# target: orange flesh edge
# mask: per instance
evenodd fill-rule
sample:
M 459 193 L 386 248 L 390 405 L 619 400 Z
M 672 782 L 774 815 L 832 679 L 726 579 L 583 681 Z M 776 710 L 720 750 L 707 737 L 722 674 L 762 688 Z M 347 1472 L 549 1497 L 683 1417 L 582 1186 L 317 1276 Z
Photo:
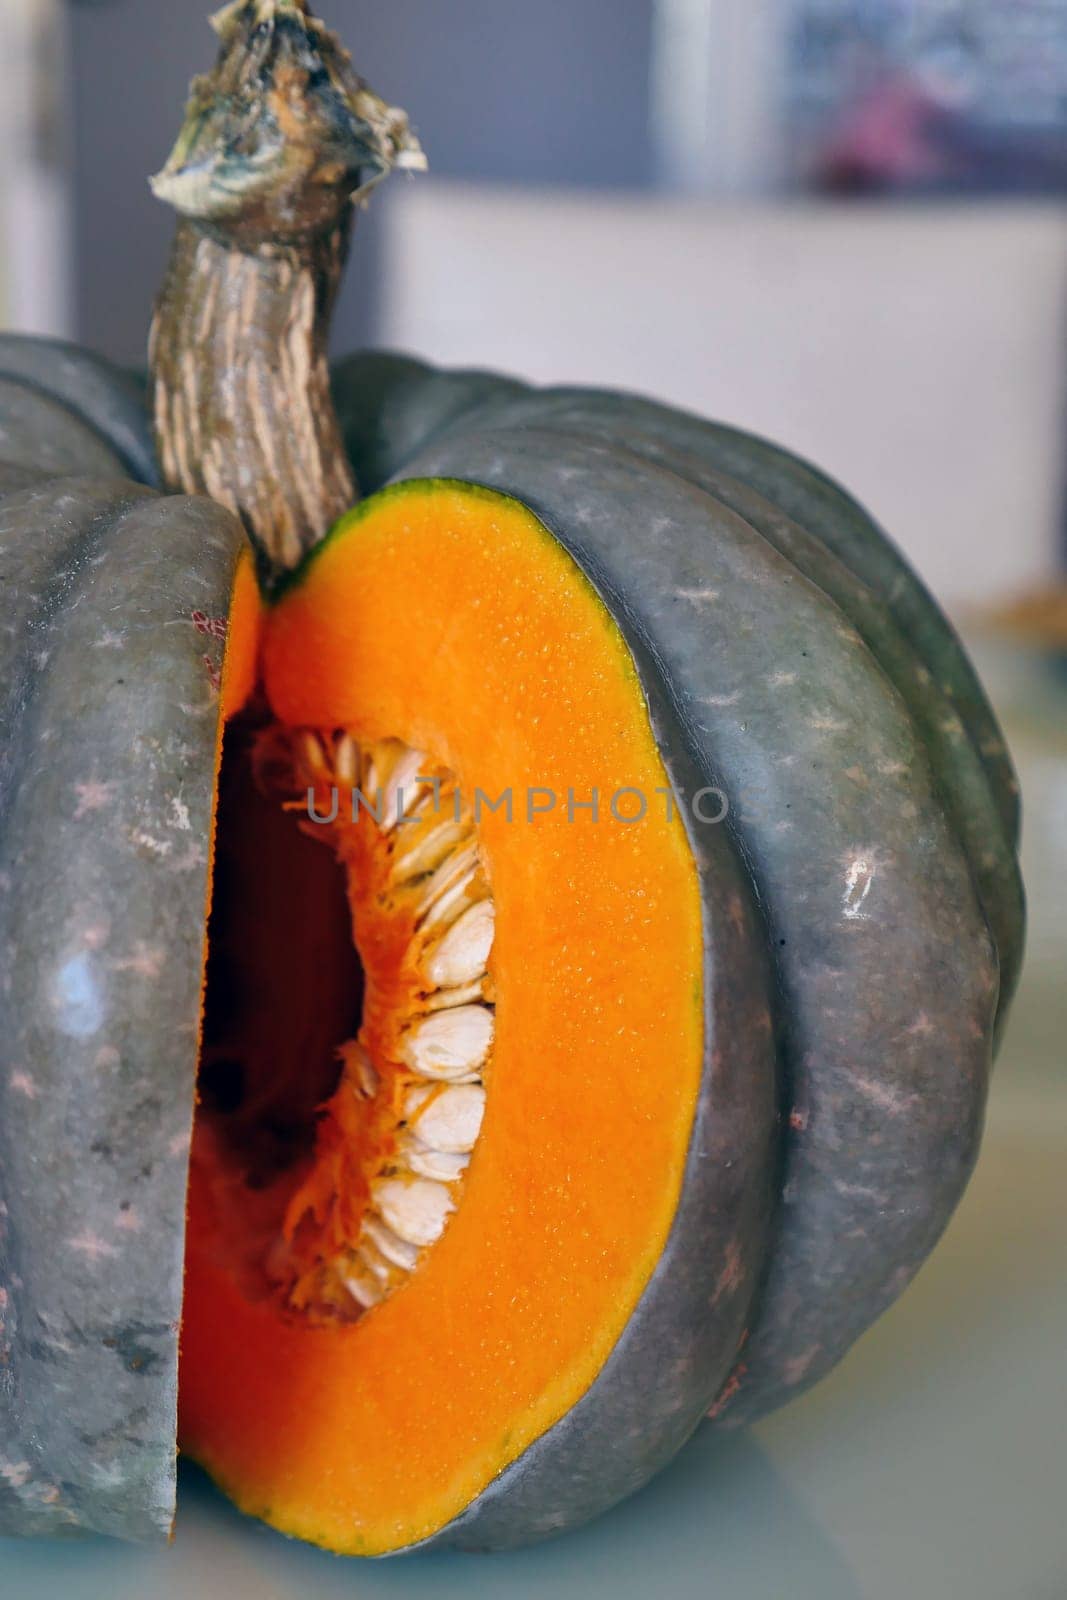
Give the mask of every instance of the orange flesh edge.
M 256 685 L 263 616 L 251 550 L 246 546 L 240 555 L 235 573 L 231 597 L 222 685 L 223 716 L 228 719 L 236 715 L 245 707 Z
M 610 615 L 571 558 L 523 506 L 470 486 L 426 482 L 386 492 L 342 522 L 285 596 L 263 618 L 247 595 L 231 622 L 232 682 L 247 695 L 249 636 L 262 630 L 261 673 L 274 714 L 291 725 L 347 726 L 365 739 L 395 736 L 448 762 L 468 796 L 514 790 L 515 820 L 483 812 L 480 835 L 498 915 L 491 967 L 499 1000 L 486 1118 L 458 1212 L 408 1284 L 353 1326 L 316 1327 L 244 1298 L 212 1253 L 213 1222 L 207 1188 L 192 1179 L 180 1397 L 180 1442 L 244 1508 L 282 1530 L 346 1554 L 382 1554 L 429 1537 L 462 1512 L 487 1484 L 573 1406 L 597 1377 L 656 1266 L 676 1210 L 701 1078 L 703 1048 L 701 911 L 696 869 L 682 824 L 655 790 L 668 786 L 632 658 Z M 609 797 L 625 785 L 648 796 L 646 820 L 626 827 L 609 816 Z M 555 789 L 556 811 L 526 821 L 527 787 Z M 586 801 L 595 787 L 602 797 L 599 822 L 580 810 L 568 821 L 566 791 Z

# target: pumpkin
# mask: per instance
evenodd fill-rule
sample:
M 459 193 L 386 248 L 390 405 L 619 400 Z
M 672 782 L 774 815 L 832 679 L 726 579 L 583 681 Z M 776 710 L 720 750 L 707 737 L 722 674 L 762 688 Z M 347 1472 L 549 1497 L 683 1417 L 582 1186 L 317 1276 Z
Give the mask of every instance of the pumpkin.
M 129 478 L 153 473 L 143 417 L 121 377 L 76 351 L 4 338 L 0 387 L 0 516 L 3 586 L 0 638 L 0 964 L 4 1021 L 0 1069 L 0 1532 L 61 1532 L 80 1525 L 139 1539 L 158 1536 L 173 1516 L 175 1392 L 191 1101 L 190 1064 L 198 1022 L 217 722 L 216 678 L 223 648 L 205 620 L 226 615 L 241 538 L 232 516 L 206 501 L 161 496 Z
M 155 185 L 182 217 L 152 336 L 151 420 L 131 382 L 81 351 L 9 339 L 0 348 L 8 591 L 3 807 L 6 1029 L 2 1143 L 8 1384 L 0 1393 L 3 1531 L 90 1526 L 139 1538 L 171 1526 L 178 1319 L 182 1320 L 178 1437 L 244 1511 L 336 1552 L 381 1555 L 422 1545 L 498 1550 L 589 1519 L 648 1480 L 709 1413 L 718 1428 L 755 1419 L 817 1381 L 903 1289 L 943 1231 L 976 1159 L 991 1056 L 1018 971 L 1023 927 L 1016 781 L 996 723 L 959 642 L 917 579 L 862 509 L 820 472 L 768 443 L 628 395 L 527 385 L 374 353 L 327 368 L 327 331 L 356 197 L 419 150 L 403 116 L 372 96 L 302 0 L 237 0 L 215 19 L 223 43 L 215 74 L 197 82 L 178 147 Z

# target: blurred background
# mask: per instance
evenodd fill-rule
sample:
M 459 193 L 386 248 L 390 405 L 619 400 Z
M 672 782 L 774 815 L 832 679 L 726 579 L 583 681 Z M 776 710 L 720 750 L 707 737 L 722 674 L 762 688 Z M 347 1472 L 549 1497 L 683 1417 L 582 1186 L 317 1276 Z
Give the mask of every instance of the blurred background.
M 787 441 L 845 480 L 870 504 L 951 608 L 959 613 L 1047 581 L 1064 557 L 1064 319 L 1067 297 L 1067 0 L 537 0 L 323 0 L 374 87 L 412 112 L 431 159 L 431 177 L 388 185 L 368 213 L 337 325 L 338 346 L 384 341 L 445 362 L 505 366 L 538 381 L 579 380 L 631 386 Z M 203 0 L 0 0 L 6 19 L 0 70 L 0 308 L 6 325 L 73 336 L 124 362 L 139 362 L 172 225 L 144 183 L 169 152 L 189 78 L 213 57 Z

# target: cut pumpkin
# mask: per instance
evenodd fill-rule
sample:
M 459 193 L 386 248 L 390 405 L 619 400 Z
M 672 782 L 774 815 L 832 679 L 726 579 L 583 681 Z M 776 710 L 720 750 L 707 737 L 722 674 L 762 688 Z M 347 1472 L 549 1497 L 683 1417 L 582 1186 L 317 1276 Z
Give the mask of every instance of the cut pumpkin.
M 394 860 L 438 828 L 453 795 L 475 810 L 479 879 L 437 919 L 419 894 L 441 874 L 437 861 L 391 893 L 379 870 L 369 893 L 351 864 L 349 890 L 367 982 L 364 1029 L 377 1086 L 362 1102 L 369 1120 L 385 1100 L 402 1139 L 411 1086 L 456 1095 L 455 1070 L 405 1066 L 403 1042 L 423 1023 L 471 1011 L 469 987 L 404 989 L 405 944 L 430 916 L 430 952 L 467 911 L 491 897 L 496 927 L 488 968 L 493 994 L 485 1119 L 467 1172 L 450 1186 L 413 1173 L 401 1143 L 378 1139 L 354 1208 L 329 1162 L 342 1131 L 328 1118 L 302 1176 L 325 1162 L 330 1181 L 318 1200 L 321 1222 L 348 1211 L 345 1228 L 315 1234 L 322 1266 L 341 1254 L 335 1310 L 288 1304 L 277 1291 L 250 1298 L 226 1253 L 239 1186 L 219 1184 L 226 1132 L 193 1167 L 181 1376 L 181 1442 L 244 1506 L 286 1531 L 345 1552 L 380 1553 L 423 1540 L 449 1521 L 587 1391 L 628 1321 L 664 1249 L 682 1183 L 703 1072 L 702 925 L 697 869 L 655 740 L 635 663 L 612 617 L 570 556 L 518 502 L 467 486 L 416 482 L 366 503 L 326 541 L 263 621 L 263 682 L 275 729 L 345 732 L 365 751 L 392 741 L 418 753 L 407 794 L 395 792 L 384 829 L 375 816 L 376 788 L 351 818 L 353 784 L 336 791 L 343 821 L 321 831 L 358 840 L 349 861 Z M 395 1292 L 368 1310 L 343 1285 L 362 1270 L 375 1192 L 432 1187 L 455 1211 Z M 419 792 L 414 774 L 454 773 L 454 788 Z M 236 610 L 230 658 L 242 660 L 249 626 Z M 270 1085 L 245 1081 L 244 1090 L 270 1116 Z M 350 1053 L 337 1097 L 359 1097 Z M 199 1114 L 223 1126 L 241 1105 Z M 292 970 L 309 977 L 297 949 Z M 255 921 L 255 900 L 238 913 Z
M 372 351 L 329 369 L 328 328 L 356 203 L 394 167 L 423 163 L 407 117 L 372 94 L 305 0 L 235 0 L 216 16 L 217 69 L 196 82 L 175 152 L 154 187 L 182 216 L 151 338 L 151 429 L 141 387 L 83 350 L 0 338 L 0 484 L 5 532 L 0 781 L 0 1254 L 0 1533 L 96 1530 L 136 1539 L 168 1537 L 175 1508 L 174 1397 L 181 1321 L 181 1442 L 249 1512 L 338 1552 L 507 1548 L 575 1526 L 647 1483 L 709 1411 L 720 1429 L 758 1418 L 819 1380 L 910 1281 L 953 1212 L 977 1154 L 988 1073 L 1022 955 L 1017 783 L 994 716 L 952 629 L 867 513 L 818 471 L 765 441 L 628 395 L 527 385 Z

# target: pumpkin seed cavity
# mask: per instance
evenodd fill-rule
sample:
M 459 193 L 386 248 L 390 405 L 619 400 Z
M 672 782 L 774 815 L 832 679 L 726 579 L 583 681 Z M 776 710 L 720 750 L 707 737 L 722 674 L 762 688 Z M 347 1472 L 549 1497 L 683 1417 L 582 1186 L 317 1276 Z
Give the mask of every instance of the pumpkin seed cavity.
M 354 1321 L 401 1288 L 444 1232 L 459 1203 L 483 1119 L 495 1028 L 494 993 L 489 964 L 494 932 L 494 907 L 472 817 L 451 771 L 395 738 L 362 744 L 347 731 L 294 730 L 271 724 L 258 730 L 249 748 L 256 787 L 297 818 L 293 826 L 332 850 L 343 871 L 365 991 L 357 1036 L 339 1047 L 337 1085 L 278 1172 L 258 1171 L 248 1138 L 250 1100 L 259 1104 L 259 1132 L 269 1121 L 270 1088 L 242 1097 L 234 1091 L 234 1063 L 202 1058 L 201 1084 L 214 1088 L 211 1116 L 198 1118 L 198 1158 L 212 1160 L 216 1193 L 222 1183 L 232 1202 L 219 1210 L 250 1213 L 247 1197 L 260 1191 L 258 1232 L 229 1245 L 247 1285 L 251 1253 L 263 1293 L 312 1321 Z M 236 1208 L 231 1200 L 237 1168 L 246 1190 Z M 206 1017 L 215 1005 L 210 963 Z M 233 1129 L 244 1128 L 243 1157 Z

